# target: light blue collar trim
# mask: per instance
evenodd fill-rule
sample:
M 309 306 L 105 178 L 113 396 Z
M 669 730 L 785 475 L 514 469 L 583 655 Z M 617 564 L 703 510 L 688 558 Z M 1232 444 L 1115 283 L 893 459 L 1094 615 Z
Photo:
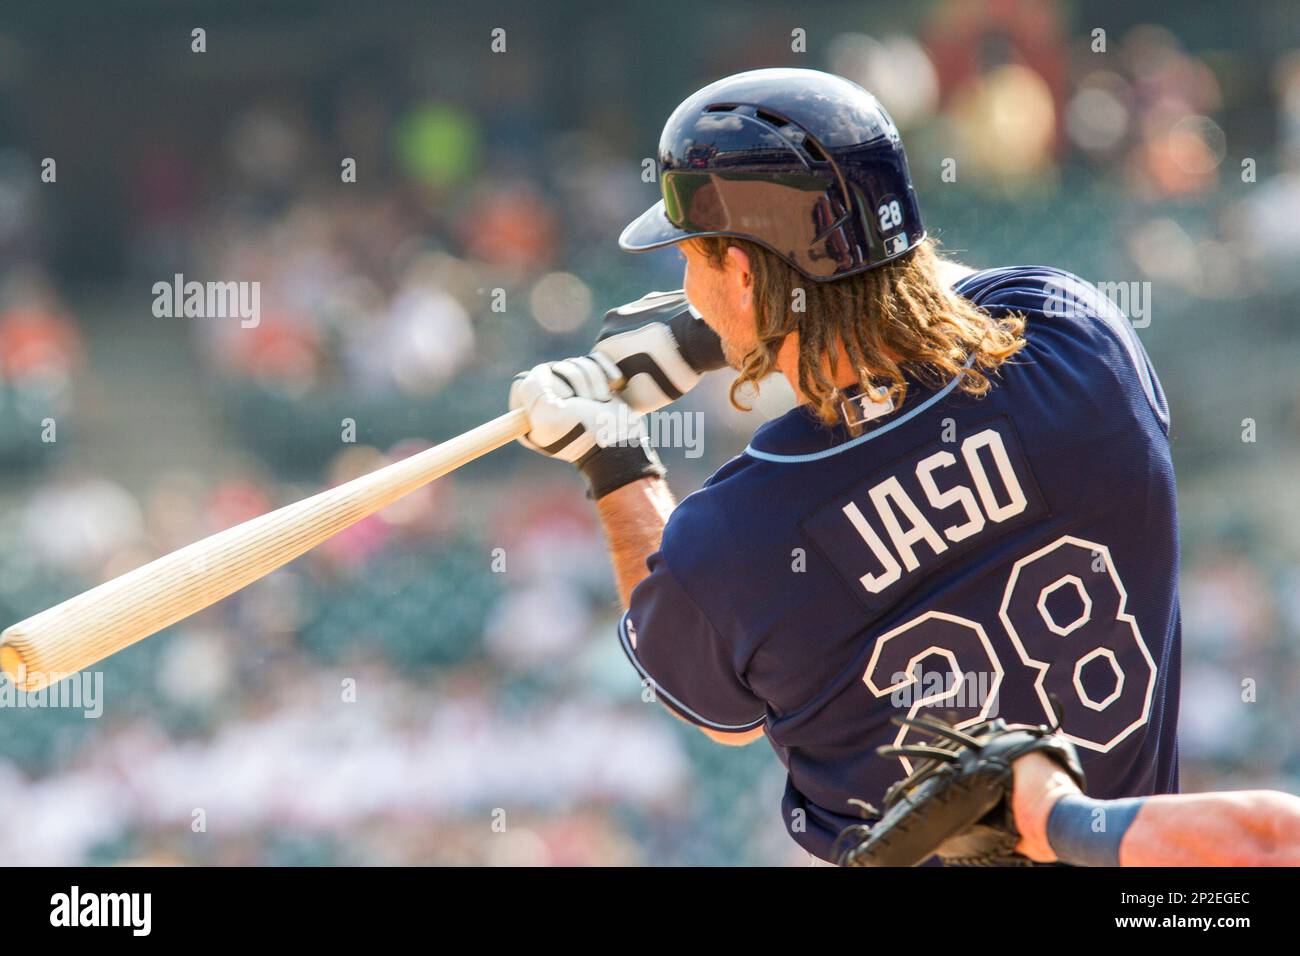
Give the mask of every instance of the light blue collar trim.
M 923 412 L 950 394 L 959 383 L 963 376 L 959 374 L 949 381 L 945 387 L 906 413 L 886 424 L 867 433 L 820 452 L 796 455 L 786 455 L 761 451 L 748 444 L 743 453 L 760 460 L 778 463 L 805 463 L 820 460 L 849 450 L 886 433 L 902 425 Z M 969 369 L 974 361 L 974 355 L 967 360 L 964 368 Z

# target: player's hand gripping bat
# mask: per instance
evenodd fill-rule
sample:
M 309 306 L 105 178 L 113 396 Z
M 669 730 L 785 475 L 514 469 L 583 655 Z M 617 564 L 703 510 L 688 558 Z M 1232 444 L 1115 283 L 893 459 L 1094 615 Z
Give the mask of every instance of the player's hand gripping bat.
M 518 408 L 444 443 L 319 494 L 242 523 L 151 562 L 9 627 L 0 636 L 0 666 L 23 691 L 39 690 L 201 610 L 260 579 L 324 541 L 421 486 L 531 431 L 528 413 Z M 609 392 L 622 391 L 637 412 L 657 409 L 690 388 L 704 371 L 722 366 L 721 348 L 715 334 L 692 313 L 683 292 L 655 293 L 608 313 L 596 350 L 610 380 Z

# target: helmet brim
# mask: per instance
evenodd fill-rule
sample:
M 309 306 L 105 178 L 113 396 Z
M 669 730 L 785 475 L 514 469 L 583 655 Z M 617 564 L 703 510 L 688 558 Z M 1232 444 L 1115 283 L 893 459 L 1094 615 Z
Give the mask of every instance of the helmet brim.
M 661 199 L 626 227 L 619 238 L 619 247 L 626 251 L 639 252 L 657 248 L 674 243 L 697 234 L 677 227 L 666 216 L 665 202 Z

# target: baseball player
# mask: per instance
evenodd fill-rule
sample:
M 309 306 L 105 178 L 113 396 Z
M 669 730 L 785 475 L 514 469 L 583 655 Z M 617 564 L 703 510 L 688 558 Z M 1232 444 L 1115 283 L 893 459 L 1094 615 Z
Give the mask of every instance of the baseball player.
M 626 228 L 619 243 L 630 252 L 675 245 L 685 261 L 684 291 L 654 294 L 612 313 L 593 354 L 540 365 L 515 380 L 509 403 L 530 413 L 529 447 L 578 466 L 603 521 L 624 606 L 619 637 L 633 665 L 665 706 L 715 740 L 739 746 L 765 735 L 789 774 L 782 814 L 792 838 L 817 858 L 832 861 L 835 838 L 913 767 L 917 727 L 890 723 L 940 707 L 960 730 L 997 716 L 1014 723 L 1058 725 L 1081 754 L 1091 797 L 1103 800 L 1176 792 L 1180 621 L 1175 493 L 1165 396 L 1141 344 L 1124 316 L 1091 285 L 1057 268 L 1039 265 L 975 271 L 941 258 L 923 226 L 899 133 L 879 102 L 854 83 L 815 70 L 773 69 L 740 73 L 704 87 L 678 106 L 663 129 L 657 160 L 663 199 Z M 731 400 L 738 404 L 769 375 L 782 374 L 796 391 L 798 407 L 758 428 L 744 452 L 724 465 L 697 491 L 675 504 L 640 416 L 682 395 L 707 371 L 726 365 L 737 371 Z

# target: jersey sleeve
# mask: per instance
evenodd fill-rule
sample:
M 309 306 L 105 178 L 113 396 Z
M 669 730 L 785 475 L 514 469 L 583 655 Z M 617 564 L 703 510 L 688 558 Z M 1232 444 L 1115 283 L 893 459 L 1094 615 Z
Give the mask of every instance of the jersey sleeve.
M 1164 434 L 1170 434 L 1170 414 L 1167 400 L 1144 347 L 1131 321 L 1124 311 L 1099 287 L 1063 270 L 1040 267 L 992 270 L 975 274 L 954 286 L 964 295 L 970 292 L 972 301 L 994 314 L 1010 312 L 1026 312 L 1044 317 L 1097 323 L 1106 328 L 1127 355 L 1128 366 L 1136 375 L 1136 385 Z
M 657 699 L 688 721 L 702 727 L 725 732 L 743 732 L 763 725 L 766 715 L 765 704 L 748 689 L 737 674 L 722 637 L 674 576 L 660 552 L 649 557 L 650 574 L 633 590 L 629 609 L 619 623 L 620 639 L 625 652 L 643 679 L 648 679 Z

